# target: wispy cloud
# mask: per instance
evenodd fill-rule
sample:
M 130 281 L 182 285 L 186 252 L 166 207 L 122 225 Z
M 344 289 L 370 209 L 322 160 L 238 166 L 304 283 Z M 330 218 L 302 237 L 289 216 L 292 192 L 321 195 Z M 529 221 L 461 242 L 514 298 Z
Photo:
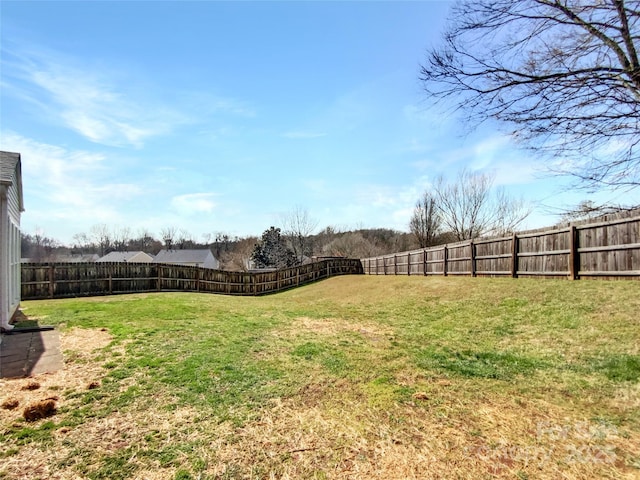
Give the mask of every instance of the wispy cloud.
M 4 82 L 8 89 L 8 93 L 22 99 L 26 99 L 52 122 L 61 124 L 93 142 L 106 145 L 141 147 L 148 138 L 168 133 L 177 125 L 189 122 L 188 117 L 150 98 L 143 99 L 139 92 L 135 93 L 128 91 L 137 80 L 94 65 L 78 65 L 71 59 L 57 52 L 27 50 L 18 52 L 7 52 L 3 57 Z
M 377 183 L 353 185 L 350 191 L 347 195 L 342 187 L 336 187 L 335 191 L 330 191 L 330 185 L 324 185 L 324 194 L 329 198 L 325 202 L 325 209 L 320 213 L 324 216 L 320 219 L 320 224 L 339 226 L 346 229 L 352 228 L 367 227 L 375 228 L 383 225 L 388 228 L 392 228 L 403 231 L 408 230 L 408 224 L 416 202 L 421 195 L 431 184 L 431 179 L 426 176 L 418 176 L 411 182 L 399 187 L 387 184 Z M 353 224 L 353 218 L 358 219 L 358 225 Z
M 113 173 L 105 155 L 79 150 L 72 150 L 32 140 L 11 132 L 3 132 L 1 149 L 20 152 L 22 157 L 23 186 L 26 200 L 25 227 L 26 232 L 36 224 L 48 231 L 55 231 L 61 224 L 102 223 L 117 223 L 121 218 L 126 205 L 144 193 L 143 187 L 135 183 L 120 182 L 110 182 Z
M 417 147 L 414 152 L 422 157 L 408 163 L 418 172 L 453 177 L 464 167 L 473 171 L 492 173 L 496 175 L 495 185 L 508 185 L 532 183 L 538 180 L 541 174 L 537 160 L 523 150 L 517 149 L 509 135 L 498 133 L 484 135 L 478 134 L 479 138 L 467 138 L 459 148 L 451 148 L 451 145 L 441 145 L 435 142 L 427 149 L 426 144 L 417 143 L 417 146 L 425 146 L 425 153 Z

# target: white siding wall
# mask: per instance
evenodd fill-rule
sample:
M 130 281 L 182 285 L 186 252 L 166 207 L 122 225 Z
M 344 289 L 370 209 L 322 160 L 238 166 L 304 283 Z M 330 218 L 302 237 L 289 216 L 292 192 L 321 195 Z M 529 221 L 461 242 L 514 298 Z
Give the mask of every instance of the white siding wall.
M 19 305 L 20 301 L 21 288 L 20 267 L 21 248 L 20 229 L 19 230 L 21 212 L 20 211 L 18 186 L 17 169 L 13 179 L 13 183 L 8 189 L 8 216 L 9 224 L 8 233 L 9 241 L 8 264 L 9 286 L 8 298 L 9 300 L 9 317 L 11 317 Z
M 18 225 L 20 224 L 20 210 L 19 203 L 18 190 L 16 186 L 17 181 L 14 173 L 13 183 L 8 189 L 8 214 L 11 221 Z
M 0 215 L 0 278 L 2 285 L 0 285 L 0 324 L 6 324 L 18 308 L 20 302 L 21 288 L 20 267 L 21 247 L 20 228 L 20 193 L 18 187 L 21 181 L 18 177 L 20 170 L 18 166 L 12 174 L 11 185 L 0 187 Z
M 9 287 L 8 295 L 9 303 L 9 317 L 11 317 L 18 307 L 20 302 L 21 294 L 20 262 L 21 252 L 21 244 L 20 231 L 17 225 L 10 221 L 9 224 L 9 253 L 8 251 Z

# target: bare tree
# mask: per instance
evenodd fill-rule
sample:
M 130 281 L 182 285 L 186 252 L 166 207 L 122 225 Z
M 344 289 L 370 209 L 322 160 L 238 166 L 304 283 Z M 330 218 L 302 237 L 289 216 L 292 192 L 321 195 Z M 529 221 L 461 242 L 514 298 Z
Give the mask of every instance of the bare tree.
M 323 246 L 323 253 L 326 255 L 337 256 L 349 258 L 362 258 L 374 256 L 384 252 L 379 248 L 370 240 L 365 238 L 362 232 L 346 232 L 338 235 L 327 244 Z
M 162 241 L 164 241 L 166 249 L 171 249 L 174 243 L 175 238 L 177 234 L 177 228 L 173 226 L 168 226 L 161 229 L 160 233 Z
M 284 237 L 288 240 L 293 251 L 299 263 L 301 264 L 305 256 L 311 256 L 313 247 L 311 236 L 317 226 L 317 221 L 310 217 L 307 210 L 297 205 L 293 210 L 282 217 L 282 222 L 284 226 Z
M 463 0 L 453 6 L 443 46 L 430 50 L 421 70 L 421 78 L 425 90 L 431 98 L 453 102 L 454 108 L 463 110 L 473 125 L 491 118 L 506 123 L 515 137 L 542 154 L 548 154 L 556 161 L 550 170 L 576 176 L 581 186 L 594 190 L 604 186 L 620 188 L 636 188 L 640 186 L 640 65 L 638 51 L 640 44 L 640 2 L 633 0 Z
M 250 266 L 250 258 L 258 239 L 254 237 L 247 237 L 249 238 L 237 239 L 233 249 L 223 251 L 219 259 L 221 263 L 222 269 L 230 271 L 247 271 Z
M 73 235 L 72 240 L 73 238 L 73 249 L 78 251 L 82 253 L 82 252 L 86 252 L 92 249 L 91 241 L 89 237 L 86 233 L 78 233 Z
M 609 215 L 634 210 L 635 208 L 611 204 L 599 204 L 591 200 L 585 200 L 580 202 L 577 206 L 571 209 L 562 211 L 559 215 L 561 216 L 561 222 L 571 222 L 597 218 L 605 215 Z
M 434 188 L 434 196 L 436 200 L 436 206 L 442 220 L 443 227 L 451 231 L 457 240 L 464 240 L 477 238 L 483 235 L 501 235 L 512 231 L 525 220 L 531 211 L 522 200 L 515 200 L 508 197 L 502 189 L 493 190 L 494 177 L 483 173 L 474 173 L 467 170 L 462 170 L 454 181 L 448 183 L 442 176 L 438 179 Z
M 437 202 L 435 197 L 429 192 L 425 192 L 422 198 L 417 201 L 409 226 L 411 232 L 416 238 L 420 248 L 428 247 L 434 245 L 436 237 L 440 233 L 441 221 L 440 213 L 437 207 Z
M 112 241 L 113 241 L 111 232 L 109 228 L 106 224 L 96 224 L 91 227 L 89 235 L 93 242 L 96 246 L 100 256 L 103 256 L 108 253 L 112 250 Z
M 509 197 L 503 188 L 499 188 L 494 191 L 493 206 L 495 209 L 495 221 L 494 225 L 490 227 L 491 233 L 498 235 L 503 235 L 515 232 L 518 227 L 531 213 L 532 209 L 522 198 L 517 198 Z
M 52 261 L 53 257 L 53 253 L 56 248 L 60 246 L 59 242 L 57 240 L 50 238 L 45 235 L 40 227 L 36 227 L 35 231 L 33 235 L 22 235 L 21 242 L 21 249 L 24 255 L 28 256 L 32 262 L 39 262 Z
M 142 251 L 147 252 L 147 253 L 151 251 L 153 247 L 153 245 L 156 241 L 153 236 L 151 232 L 147 228 L 141 227 L 138 231 L 138 238 L 134 240 L 136 247 Z
M 127 246 L 131 239 L 131 231 L 129 227 L 116 227 L 113 232 L 113 246 L 116 251 L 126 251 Z
M 193 235 L 185 229 L 181 229 L 178 231 L 176 244 L 179 249 L 184 249 L 193 248 L 194 244 Z

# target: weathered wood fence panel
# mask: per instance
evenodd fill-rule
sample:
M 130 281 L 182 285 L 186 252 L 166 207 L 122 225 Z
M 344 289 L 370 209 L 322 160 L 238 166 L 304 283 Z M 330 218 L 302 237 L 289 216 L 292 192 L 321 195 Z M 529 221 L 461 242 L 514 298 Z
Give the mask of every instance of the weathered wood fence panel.
M 181 291 L 215 293 L 234 295 L 262 295 L 287 289 L 337 275 L 366 273 L 376 275 L 454 275 L 568 278 L 640 279 L 640 212 L 636 211 L 629 214 L 616 215 L 596 222 L 583 222 L 542 230 L 517 233 L 507 237 L 474 240 L 359 260 L 355 259 L 328 259 L 282 270 L 259 272 L 231 272 L 195 267 L 149 263 L 26 263 L 21 265 L 22 285 L 22 300 L 159 291 Z
M 606 217 L 597 221 L 587 221 L 534 231 L 523 232 L 500 238 L 478 239 L 388 255 L 361 259 L 365 274 L 376 275 L 448 275 L 493 276 L 567 278 L 640 278 L 640 212 L 636 210 Z
M 26 263 L 21 266 L 23 300 L 132 293 L 163 291 L 181 291 L 213 293 L 235 295 L 260 295 L 277 292 L 333 276 L 364 273 L 359 259 L 330 259 L 311 263 L 306 265 L 268 272 L 232 272 L 189 266 L 148 263 L 141 264 L 131 263 Z

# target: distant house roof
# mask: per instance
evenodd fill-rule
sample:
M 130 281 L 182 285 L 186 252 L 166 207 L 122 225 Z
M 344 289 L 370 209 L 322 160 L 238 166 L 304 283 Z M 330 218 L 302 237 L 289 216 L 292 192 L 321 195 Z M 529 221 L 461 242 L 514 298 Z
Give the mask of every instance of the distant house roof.
M 141 251 L 127 252 L 113 251 L 95 261 L 100 262 L 118 262 L 141 263 L 149 263 L 153 261 L 153 257 Z
M 198 266 L 202 266 L 210 268 L 218 268 L 219 263 L 215 258 L 209 249 L 195 249 L 167 250 L 163 249 L 154 257 L 153 262 L 158 263 L 165 263 Z

